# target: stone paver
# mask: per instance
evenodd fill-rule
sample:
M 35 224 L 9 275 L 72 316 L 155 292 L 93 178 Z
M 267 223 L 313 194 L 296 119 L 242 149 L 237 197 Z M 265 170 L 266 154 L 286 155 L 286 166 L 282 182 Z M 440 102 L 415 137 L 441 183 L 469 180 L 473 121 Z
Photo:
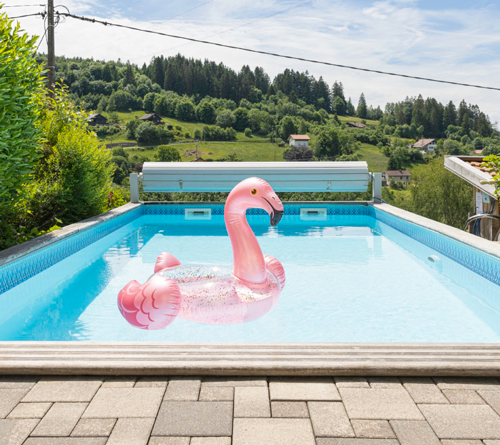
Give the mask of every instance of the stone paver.
M 433 378 L 437 385 L 441 389 L 467 389 L 478 390 L 482 389 L 485 390 L 487 389 L 500 391 L 500 381 L 496 379 L 490 378 L 465 378 L 448 377 L 444 378 Z
M 473 390 L 457 389 L 450 389 L 448 390 L 443 390 L 443 393 L 449 401 L 453 404 L 485 404 L 485 401 L 479 396 L 477 392 Z M 500 391 L 496 392 L 500 395 Z
M 189 437 L 151 437 L 148 443 L 148 445 L 190 445 L 190 442 L 191 438 Z
M 336 438 L 318 438 L 316 442 L 317 445 L 399 445 L 399 442 L 395 439 L 376 439 L 354 438 L 345 438 L 340 439 Z
M 230 402 L 197 402 L 165 401 L 162 404 L 153 429 L 153 435 L 166 436 L 230 436 L 232 432 L 233 404 Z
M 390 423 L 401 445 L 441 445 L 439 439 L 426 421 L 414 421 L 393 420 Z
M 200 401 L 233 401 L 234 397 L 234 389 L 236 389 L 232 387 L 210 386 L 206 386 L 202 384 L 200 393 L 199 398 Z
M 193 401 L 198 400 L 199 397 L 201 381 L 199 380 L 190 380 L 180 379 L 178 380 L 171 380 L 167 388 L 165 395 L 164 400 Z
M 193 437 L 191 440 L 190 445 L 231 445 L 231 437 Z
M 405 377 L 401 379 L 404 386 L 416 404 L 424 403 L 427 404 L 442 404 L 440 403 L 448 404 L 449 402 L 442 392 L 430 378 L 413 378 Z
M 117 419 L 80 419 L 80 420 L 72 432 L 70 436 L 83 437 L 92 437 L 109 436 L 115 425 Z
M 0 376 L 0 445 L 314 445 L 500 445 L 500 381 L 494 378 L 354 377 L 198 377 L 184 376 L 64 377 Z
M 156 418 L 123 418 L 118 420 L 106 444 L 107 445 L 147 445 L 154 422 Z
M 37 436 L 69 436 L 75 426 L 78 422 L 81 416 L 87 407 L 87 403 L 54 403 L 50 409 L 34 430 L 32 435 Z
M 45 402 L 43 403 L 19 403 L 10 413 L 6 418 L 42 418 L 53 404 L 49 402 Z
M 28 389 L 0 389 L 0 419 L 5 417 L 15 408 L 17 404 L 21 401 L 28 391 Z
M 300 379 L 289 379 L 291 380 L 277 381 L 273 381 L 269 384 L 271 400 L 296 401 L 340 401 L 341 399 L 338 391 L 332 380 L 334 379 L 318 379 L 314 380 Z
M 350 421 L 357 437 L 368 438 L 395 438 L 395 435 L 388 421 L 384 420 L 368 420 L 354 419 Z
M 45 437 L 46 438 L 38 437 L 33 437 L 26 440 L 23 445 L 105 445 L 108 438 L 83 438 L 69 437 L 65 438 Z
M 411 420 L 423 420 L 423 416 L 407 392 L 402 388 L 393 389 L 389 388 L 376 389 L 354 388 L 340 388 L 340 393 L 348 414 L 350 418 L 357 419 L 384 419 L 388 420 L 392 419 Z
M 239 418 L 234 420 L 234 429 L 232 445 L 315 445 L 315 441 L 313 431 L 309 419 L 285 419 L 281 418 L 259 419 L 253 419 Z
M 78 379 L 70 380 L 64 379 L 56 380 L 43 380 L 37 383 L 27 394 L 24 398 L 22 402 L 90 402 L 101 385 L 101 380 L 76 380 Z
M 270 403 L 269 398 L 269 392 L 267 387 L 236 387 L 234 397 L 234 417 L 250 417 L 254 418 L 259 417 L 271 417 Z
M 354 437 L 354 433 L 349 420 L 342 403 L 334 402 L 309 402 L 308 405 L 312 424 L 315 436 L 344 437 Z
M 478 392 L 481 397 L 489 404 L 496 413 L 500 415 L 500 392 L 498 391 L 479 390 Z
M 275 402 L 271 402 L 272 417 L 297 418 L 305 418 L 309 417 L 309 413 L 306 402 L 281 402 L 277 401 Z
M 2 419 L 0 422 L 0 445 L 22 445 L 26 439 L 39 422 L 37 419 Z
M 439 438 L 444 439 L 500 439 L 500 417 L 487 405 L 424 405 L 418 405 L 426 419 Z
M 84 418 L 118 418 L 122 417 L 133 418 L 148 418 L 156 416 L 161 403 L 164 390 L 161 388 L 101 388 L 97 393 L 83 415 Z
M 369 388 L 370 386 L 367 379 L 362 377 L 335 377 L 334 380 L 338 388 L 345 387 L 343 388 L 352 387 L 365 388 Z

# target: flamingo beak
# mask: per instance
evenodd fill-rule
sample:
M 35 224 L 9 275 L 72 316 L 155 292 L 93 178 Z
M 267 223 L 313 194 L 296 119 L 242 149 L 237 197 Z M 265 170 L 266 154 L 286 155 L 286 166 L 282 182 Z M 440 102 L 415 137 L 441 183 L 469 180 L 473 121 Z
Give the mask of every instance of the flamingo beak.
M 284 213 L 284 210 L 279 210 L 274 207 L 271 203 L 270 201 L 263 197 L 264 200 L 268 203 L 272 210 L 271 209 L 270 216 L 270 222 L 271 226 L 274 226 L 278 224 L 281 220 Z

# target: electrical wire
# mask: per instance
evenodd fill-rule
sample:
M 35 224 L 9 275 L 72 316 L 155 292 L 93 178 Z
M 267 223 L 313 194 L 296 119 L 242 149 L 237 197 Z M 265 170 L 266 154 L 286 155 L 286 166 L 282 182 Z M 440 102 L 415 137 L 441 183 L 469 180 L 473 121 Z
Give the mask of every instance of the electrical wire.
M 46 6 L 43 4 L 33 4 L 29 5 L 3 5 L 2 8 L 7 8 L 24 7 L 41 7 Z
M 210 35 L 203 38 L 203 40 L 217 36 L 234 30 L 239 29 L 264 20 L 283 14 L 292 10 L 303 6 L 307 4 L 311 4 L 318 0 L 310 0 L 308 1 L 277 12 L 264 17 L 261 17 L 237 26 L 229 28 L 225 30 Z M 162 53 L 169 52 L 173 50 L 187 46 L 192 44 L 193 42 L 188 43 L 165 49 L 165 50 L 161 51 Z
M 274 57 L 300 61 L 346 69 L 354 70 L 392 76 L 438 83 L 467 87 L 490 90 L 500 91 L 500 88 L 481 85 L 471 84 L 445 80 L 404 74 L 353 66 L 299 57 L 264 51 L 220 43 L 167 33 L 141 28 L 109 22 L 77 15 L 66 13 L 56 13 L 59 15 L 93 23 L 98 23 L 107 26 L 111 26 L 157 35 L 209 45 L 258 54 L 266 55 Z
M 37 12 L 39 13 L 28 14 L 14 17 L 9 17 L 9 19 L 16 19 L 28 17 L 35 16 L 41 16 L 45 13 L 41 12 Z

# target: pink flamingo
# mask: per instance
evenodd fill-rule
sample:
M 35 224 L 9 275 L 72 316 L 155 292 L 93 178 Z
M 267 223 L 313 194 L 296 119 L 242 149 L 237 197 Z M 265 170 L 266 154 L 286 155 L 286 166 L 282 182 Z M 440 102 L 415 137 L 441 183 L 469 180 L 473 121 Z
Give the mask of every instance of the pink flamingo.
M 184 319 L 209 324 L 231 324 L 251 321 L 262 316 L 274 307 L 285 284 L 285 273 L 282 265 L 278 260 L 268 255 L 263 255 L 257 240 L 246 219 L 246 210 L 250 208 L 261 208 L 270 214 L 271 225 L 276 225 L 280 221 L 283 214 L 283 205 L 269 184 L 260 178 L 249 178 L 239 183 L 230 193 L 225 204 L 224 215 L 226 227 L 232 244 L 234 265 L 232 272 L 218 267 L 200 266 L 184 266 L 170 253 L 161 253 L 157 259 L 153 276 L 143 285 L 134 280 L 128 283 L 118 294 L 118 306 L 125 319 L 134 326 L 149 330 L 165 328 L 178 316 Z

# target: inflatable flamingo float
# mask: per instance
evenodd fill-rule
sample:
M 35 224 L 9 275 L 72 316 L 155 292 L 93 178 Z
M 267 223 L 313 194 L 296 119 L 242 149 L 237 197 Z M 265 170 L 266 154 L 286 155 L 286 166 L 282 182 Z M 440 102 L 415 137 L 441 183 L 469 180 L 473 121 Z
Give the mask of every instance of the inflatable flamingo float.
M 178 316 L 184 319 L 207 324 L 233 324 L 255 320 L 268 312 L 274 307 L 285 284 L 285 273 L 280 261 L 268 255 L 263 256 L 257 240 L 246 219 L 246 210 L 250 208 L 261 208 L 270 214 L 271 225 L 275 225 L 280 221 L 283 214 L 283 205 L 269 184 L 264 180 L 257 178 L 249 178 L 239 183 L 230 193 L 225 204 L 224 217 L 233 250 L 234 267 L 232 271 L 217 267 L 203 266 L 184 266 L 170 253 L 161 253 L 157 259 L 153 276 L 143 285 L 134 280 L 128 283 L 118 294 L 118 305 L 121 313 L 129 323 L 142 329 L 156 330 L 165 328 Z

